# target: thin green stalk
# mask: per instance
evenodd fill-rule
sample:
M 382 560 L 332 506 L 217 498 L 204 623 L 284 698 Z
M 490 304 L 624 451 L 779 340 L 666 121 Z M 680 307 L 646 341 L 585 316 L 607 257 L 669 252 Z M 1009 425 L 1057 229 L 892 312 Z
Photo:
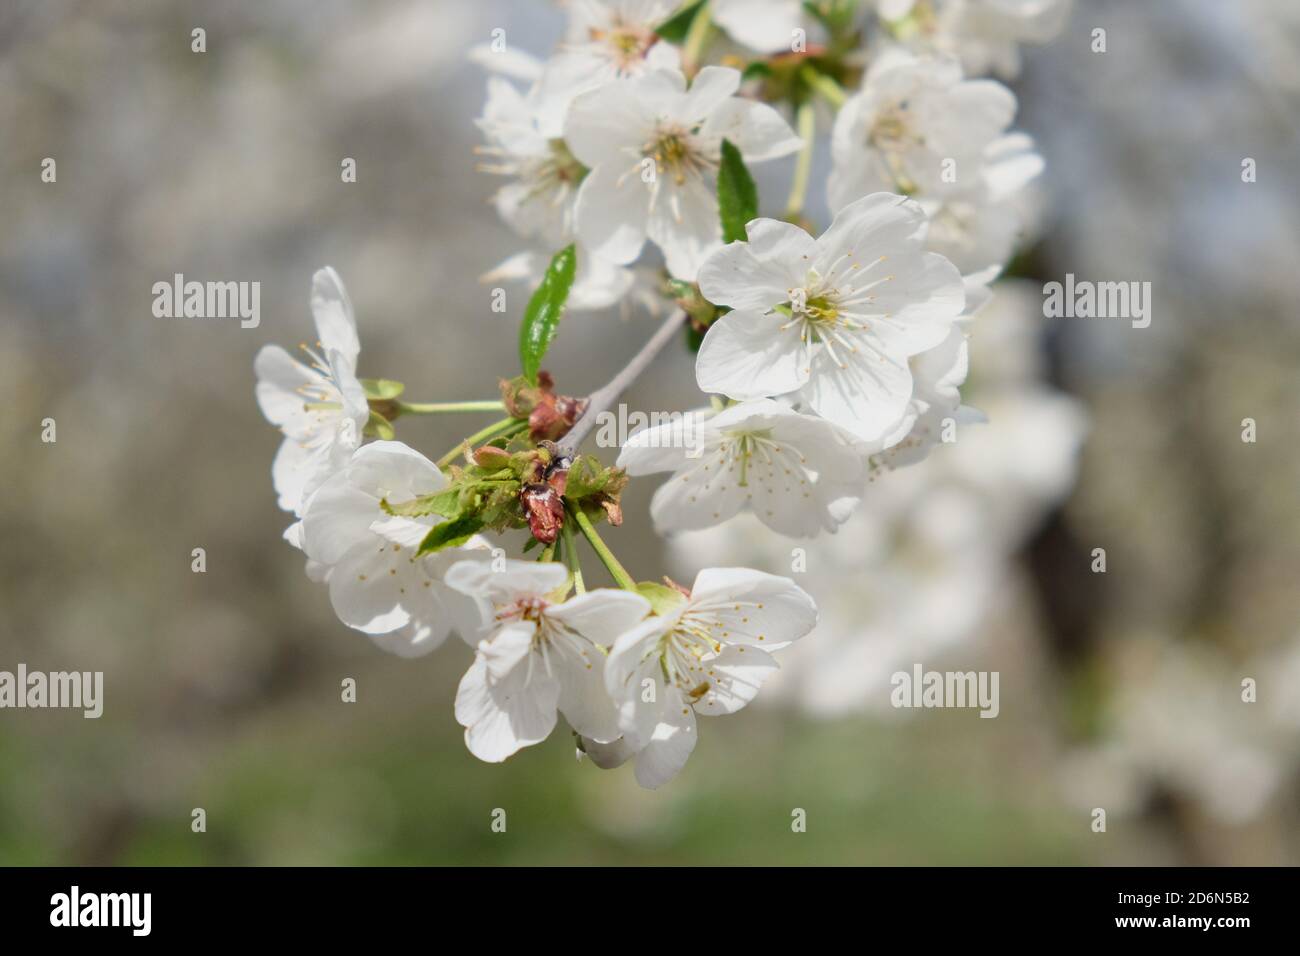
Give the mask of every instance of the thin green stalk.
M 432 414 L 466 412 L 500 411 L 504 409 L 504 403 L 499 400 L 485 400 L 481 401 L 471 401 L 436 403 L 410 403 L 403 401 L 398 401 L 398 408 L 402 414 Z
M 799 105 L 796 112 L 797 131 L 803 142 L 803 146 L 798 156 L 786 209 L 786 219 L 793 221 L 801 216 L 804 208 L 811 170 L 815 140 L 815 110 L 813 102 L 809 100 Z
M 693 76 L 699 69 L 701 60 L 708 43 L 712 38 L 714 30 L 708 0 L 706 1 L 692 21 L 683 45 L 682 64 L 683 72 L 688 76 Z
M 834 79 L 819 72 L 810 66 L 806 65 L 800 70 L 800 75 L 814 90 L 831 104 L 836 109 L 842 107 L 847 98 L 847 93 Z
M 565 560 L 573 576 L 575 592 L 580 595 L 586 592 L 581 569 L 580 558 L 573 535 L 571 522 L 567 520 L 562 523 L 561 530 L 562 551 Z
M 636 583 L 602 540 L 591 521 L 579 508 L 574 508 L 571 512 L 584 536 L 620 588 L 636 591 Z
M 486 427 L 464 439 L 437 461 L 437 467 L 446 468 L 463 452 L 466 446 L 472 448 L 496 438 L 510 436 L 526 429 L 529 424 L 525 421 L 513 418 L 506 418 Z

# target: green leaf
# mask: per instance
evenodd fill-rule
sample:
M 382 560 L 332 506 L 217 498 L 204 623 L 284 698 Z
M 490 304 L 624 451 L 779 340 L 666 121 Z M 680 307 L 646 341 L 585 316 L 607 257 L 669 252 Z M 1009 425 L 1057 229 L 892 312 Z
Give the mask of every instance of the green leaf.
M 757 60 L 749 63 L 742 72 L 742 82 L 758 78 L 763 78 L 765 79 L 774 75 L 772 68 L 765 61 Z
M 405 387 L 403 383 L 393 380 L 384 379 L 362 378 L 360 381 L 367 399 L 382 400 L 395 399 L 403 393 Z
M 531 383 L 536 384 L 541 363 L 558 330 L 576 270 L 576 247 L 572 243 L 555 255 L 547 269 L 542 281 L 528 303 L 520 329 L 519 344 L 521 361 L 524 375 Z
M 429 515 L 437 515 L 447 518 L 455 517 L 461 510 L 461 488 L 454 486 L 442 491 L 395 504 L 383 499 L 380 504 L 382 510 L 389 515 L 408 517 L 421 517 Z
M 747 241 L 746 224 L 758 216 L 758 197 L 756 185 L 745 165 L 739 150 L 725 138 L 721 145 L 721 163 L 718 175 L 718 198 L 724 242 Z
M 611 478 L 610 470 L 605 469 L 598 461 L 590 456 L 583 455 L 573 459 L 566 477 L 565 496 L 568 500 L 576 501 L 602 491 Z
M 666 585 L 655 582 L 644 581 L 636 584 L 636 591 L 650 602 L 653 613 L 664 617 L 670 614 L 687 601 L 686 597 L 679 591 Z
M 660 38 L 671 43 L 678 44 L 684 43 L 694 19 L 704 5 L 705 0 L 699 0 L 688 4 L 661 24 L 655 31 Z
M 418 551 L 419 555 L 438 551 L 463 544 L 484 527 L 484 523 L 479 517 L 467 516 L 448 521 L 434 526 L 422 541 Z
M 369 414 L 369 418 L 364 428 L 363 433 L 365 437 L 372 437 L 384 440 L 391 440 L 395 438 L 395 431 L 389 421 L 373 410 Z

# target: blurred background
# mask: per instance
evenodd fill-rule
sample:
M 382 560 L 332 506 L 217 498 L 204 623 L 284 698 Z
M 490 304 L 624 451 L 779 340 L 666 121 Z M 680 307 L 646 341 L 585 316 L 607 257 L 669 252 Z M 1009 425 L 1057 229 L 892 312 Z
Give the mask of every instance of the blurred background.
M 646 509 L 655 480 L 632 483 L 623 527 L 607 537 L 639 579 L 730 561 L 788 571 L 792 545 L 807 547 L 806 586 L 824 609 L 820 629 L 787 654 L 780 680 L 756 707 L 707 725 L 687 770 L 658 793 L 579 761 L 565 732 L 495 767 L 465 751 L 451 699 L 472 652 L 457 641 L 414 662 L 389 656 L 342 625 L 281 535 L 269 467 L 279 439 L 253 402 L 252 358 L 261 344 L 310 338 L 309 277 L 332 264 L 349 287 L 362 331 L 361 375 L 405 380 L 411 400 L 494 398 L 496 375 L 514 372 L 521 294 L 499 315 L 476 277 L 522 247 L 487 204 L 498 182 L 474 171 L 485 76 L 465 55 L 500 25 L 527 50 L 544 55 L 562 32 L 562 14 L 539 0 L 212 3 L 7 1 L 0 15 L 0 669 L 104 671 L 104 717 L 87 721 L 74 711 L 0 711 L 0 863 L 238 864 L 467 863 L 1300 864 L 1300 436 L 1296 270 L 1300 263 L 1300 13 L 1279 2 L 1083 0 L 1054 44 L 1026 49 L 1018 127 L 1034 135 L 1047 162 L 1037 232 L 975 325 L 968 399 L 991 419 L 919 466 L 877 478 L 849 526 L 809 544 L 775 539 L 744 521 L 668 543 L 653 537 Z M 616 311 L 569 316 L 548 363 L 565 392 L 599 386 L 647 337 L 655 319 Z M 1001 671 L 1001 714 L 891 709 L 888 675 L 916 663 L 932 669 Z M 262 325 L 153 317 L 151 286 L 179 272 L 199 280 L 260 280 Z M 1042 283 L 1064 277 L 1153 283 L 1153 322 L 1042 318 Z M 632 409 L 680 409 L 698 401 L 686 346 L 669 350 L 626 398 Z M 401 420 L 398 437 L 436 457 L 479 420 Z M 774 164 L 770 203 L 780 204 L 788 164 Z M 207 30 L 207 53 L 190 53 L 190 30 Z M 42 158 L 57 159 L 57 184 L 41 183 Z M 1107 29 L 1107 53 L 1090 52 L 1092 28 Z M 342 158 L 357 160 L 357 183 L 340 182 Z M 508 833 L 490 831 L 493 809 L 508 811 Z M 357 703 L 340 702 L 345 677 L 357 679 Z M 792 809 L 807 811 L 807 833 L 791 833 Z M 207 573 L 190 571 L 194 547 L 206 549 Z M 57 420 L 57 443 L 40 441 L 44 418 Z M 1258 182 L 1242 183 L 1244 157 L 1257 160 Z M 1095 807 L 1107 809 L 1107 832 L 1091 832 Z M 196 807 L 207 811 L 207 833 L 190 832 Z M 1241 701 L 1242 679 L 1257 681 L 1258 701 Z M 1107 572 L 1093 573 L 1093 548 L 1106 549 Z M 1256 421 L 1257 441 L 1242 442 L 1244 418 Z

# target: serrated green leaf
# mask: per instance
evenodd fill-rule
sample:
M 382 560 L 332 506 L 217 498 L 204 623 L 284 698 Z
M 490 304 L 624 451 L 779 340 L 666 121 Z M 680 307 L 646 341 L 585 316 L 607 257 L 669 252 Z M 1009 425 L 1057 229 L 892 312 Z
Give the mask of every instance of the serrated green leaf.
M 554 256 L 540 284 L 528 303 L 520 329 L 519 344 L 521 362 L 524 375 L 531 383 L 536 384 L 541 363 L 558 330 L 576 271 L 576 246 L 571 244 Z
M 450 547 L 455 547 L 463 544 L 484 527 L 484 523 L 480 518 L 473 516 L 465 516 L 439 524 L 433 527 L 423 540 L 418 551 L 419 555 L 440 551 Z
M 679 591 L 666 585 L 655 582 L 643 581 L 636 584 L 637 592 L 650 601 L 652 612 L 663 617 L 672 613 L 687 601 L 686 597 Z
M 704 5 L 705 0 L 697 0 L 697 2 L 691 3 L 684 7 L 661 24 L 655 31 L 660 38 L 674 44 L 682 44 L 685 40 L 696 16 Z
M 395 399 L 404 392 L 405 385 L 398 381 L 385 379 L 363 378 L 360 381 L 367 399 L 382 400 Z
M 459 514 L 461 507 L 460 501 L 461 489 L 454 486 L 442 491 L 395 504 L 383 499 L 380 504 L 383 511 L 390 515 L 406 517 L 421 517 L 431 515 L 436 515 L 447 518 L 452 518 Z
M 721 145 L 721 160 L 717 184 L 719 208 L 724 242 L 745 241 L 748 237 L 744 226 L 758 216 L 758 195 L 756 185 L 746 166 L 739 150 L 725 138 Z

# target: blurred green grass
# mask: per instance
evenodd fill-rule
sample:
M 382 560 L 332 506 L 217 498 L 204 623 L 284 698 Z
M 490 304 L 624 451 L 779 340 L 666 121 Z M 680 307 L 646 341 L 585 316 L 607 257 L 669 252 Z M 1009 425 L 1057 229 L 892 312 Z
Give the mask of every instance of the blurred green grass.
M 577 759 L 565 728 L 502 765 L 483 765 L 467 753 L 449 712 L 452 671 L 444 656 L 464 655 L 464 648 L 445 648 L 432 658 L 384 674 L 382 684 L 362 676 L 357 704 L 338 702 L 337 683 L 320 675 L 314 702 L 263 714 L 228 731 L 162 813 L 117 821 L 116 860 L 128 865 L 341 864 L 345 865 L 512 864 L 566 865 L 781 864 L 1061 864 L 1086 862 L 1087 826 L 1072 814 L 1061 812 L 1016 773 L 971 746 L 988 725 L 967 714 L 928 714 L 888 726 L 860 719 L 813 723 L 778 711 L 756 711 L 703 723 L 700 746 L 681 777 L 656 793 L 637 788 L 629 766 L 605 773 Z M 13 863 L 79 862 L 76 847 L 61 846 L 58 830 L 42 830 L 4 806 L 0 815 L 0 859 Z M 0 741 L 0 759 L 19 772 L 39 755 Z M 188 807 L 205 808 L 207 832 L 192 833 Z M 807 811 L 806 833 L 791 831 L 793 809 Z M 492 832 L 493 810 L 506 810 L 506 833 Z M 427 687 L 431 670 L 443 686 Z

